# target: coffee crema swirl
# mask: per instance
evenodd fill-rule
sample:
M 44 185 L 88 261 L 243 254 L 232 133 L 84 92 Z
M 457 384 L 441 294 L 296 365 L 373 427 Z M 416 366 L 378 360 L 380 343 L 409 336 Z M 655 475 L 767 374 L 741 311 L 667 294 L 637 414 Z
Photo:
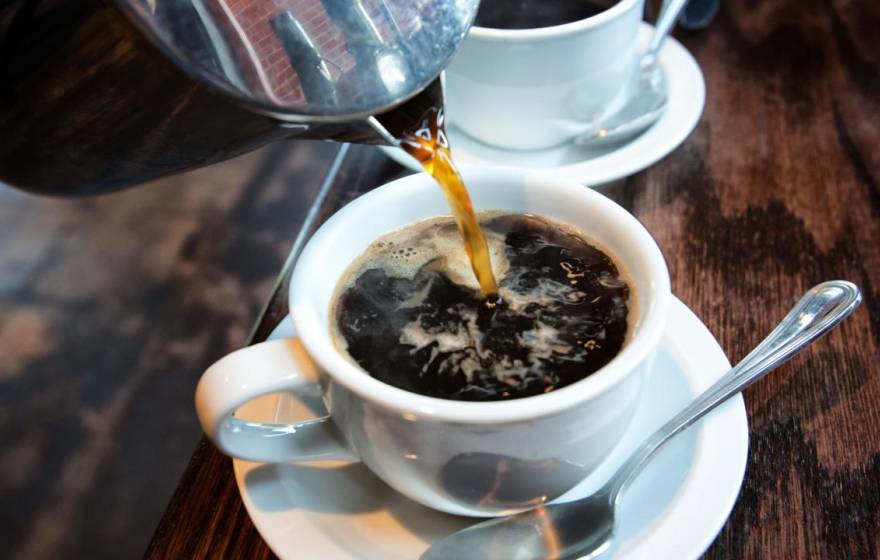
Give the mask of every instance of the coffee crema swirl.
M 499 302 L 488 307 L 470 269 L 452 218 L 440 218 L 424 221 L 379 238 L 352 265 L 340 283 L 332 318 L 336 345 L 374 378 L 399 388 L 432 397 L 476 401 L 515 399 L 549 392 L 581 380 L 609 362 L 621 349 L 627 339 L 630 292 L 625 276 L 609 256 L 573 229 L 530 214 L 479 214 L 487 242 L 487 252 L 496 264 Z

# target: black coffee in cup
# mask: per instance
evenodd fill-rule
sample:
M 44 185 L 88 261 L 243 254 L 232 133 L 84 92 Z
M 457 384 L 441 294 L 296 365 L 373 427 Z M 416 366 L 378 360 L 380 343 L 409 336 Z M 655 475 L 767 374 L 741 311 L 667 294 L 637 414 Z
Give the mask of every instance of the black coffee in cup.
M 486 301 L 475 280 L 452 218 L 439 218 L 421 222 L 379 238 L 353 263 L 338 285 L 332 320 L 336 345 L 372 376 L 395 387 L 433 397 L 472 401 L 507 400 L 546 393 L 583 379 L 609 362 L 620 350 L 627 339 L 631 293 L 624 275 L 609 255 L 574 229 L 529 214 L 480 214 L 480 222 L 487 239 L 498 283 L 498 301 Z
M 564 24 L 584 19 L 598 14 L 617 4 L 620 0 L 482 0 L 475 21 L 476 26 L 500 29 L 523 29 L 547 27 Z

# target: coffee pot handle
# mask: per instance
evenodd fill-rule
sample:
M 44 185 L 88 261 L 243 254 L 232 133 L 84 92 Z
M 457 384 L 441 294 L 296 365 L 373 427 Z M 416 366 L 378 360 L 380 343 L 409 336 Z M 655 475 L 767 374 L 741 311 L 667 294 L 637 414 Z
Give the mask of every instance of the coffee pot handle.
M 227 455 L 251 461 L 272 462 L 331 460 L 357 460 L 346 444 L 344 438 L 328 415 L 293 423 L 275 424 L 249 421 L 235 416 L 236 411 L 247 402 L 268 394 L 283 392 L 320 395 L 318 369 L 297 338 L 284 338 L 264 342 L 230 353 L 213 364 L 201 375 L 195 394 L 195 402 L 198 419 L 204 431 L 220 450 Z

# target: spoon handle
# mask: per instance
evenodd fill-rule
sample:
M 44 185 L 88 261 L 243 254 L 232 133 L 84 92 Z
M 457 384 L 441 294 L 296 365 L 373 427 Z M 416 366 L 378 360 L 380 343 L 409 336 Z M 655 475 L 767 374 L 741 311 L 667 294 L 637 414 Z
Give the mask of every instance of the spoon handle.
M 861 294 L 858 288 L 850 282 L 837 280 L 819 284 L 807 292 L 781 322 L 754 350 L 685 408 L 648 438 L 640 450 L 626 461 L 605 486 L 612 500 L 616 501 L 622 492 L 642 469 L 652 455 L 673 437 L 694 423 L 730 397 L 738 393 L 792 357 L 814 340 L 828 331 L 851 313 L 861 303 Z
M 656 59 L 660 49 L 665 41 L 680 13 L 689 0 L 668 0 L 663 3 L 661 12 L 655 25 L 655 29 L 648 48 L 642 62 L 643 67 L 647 66 L 654 63 Z

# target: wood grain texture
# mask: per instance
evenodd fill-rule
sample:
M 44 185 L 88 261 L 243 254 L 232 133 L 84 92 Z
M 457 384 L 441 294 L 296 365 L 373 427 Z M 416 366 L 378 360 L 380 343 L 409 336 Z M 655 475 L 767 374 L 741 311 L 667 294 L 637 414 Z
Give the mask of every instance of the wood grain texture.
M 751 442 L 744 487 L 728 522 L 705 556 L 709 559 L 880 558 L 880 380 L 880 186 L 880 3 L 870 0 L 727 0 L 711 30 L 678 36 L 698 60 L 705 74 L 708 94 L 705 112 L 695 132 L 681 147 L 650 169 L 602 189 L 636 215 L 656 237 L 668 261 L 675 293 L 705 321 L 733 362 L 746 354 L 776 323 L 807 288 L 825 279 L 840 278 L 854 281 L 864 290 L 865 302 L 847 322 L 791 362 L 746 392 Z M 201 445 L 147 553 L 148 558 L 271 557 L 243 511 L 228 461 L 206 444 Z M 381 181 L 382 176 L 362 171 L 383 157 L 357 148 L 342 171 L 353 174 L 333 205 Z
M 145 555 L 146 558 L 267 558 L 274 557 L 257 532 L 239 497 L 230 459 L 219 453 L 213 445 L 203 439 L 199 444 L 185 472 Z M 401 172 L 400 166 L 390 161 L 375 148 L 363 146 L 352 146 L 338 173 L 331 178 L 332 184 L 328 197 L 320 207 L 317 224 L 322 223 L 337 209 L 361 194 L 387 181 L 389 177 Z M 278 289 L 265 316 L 255 330 L 255 342 L 264 340 L 287 312 L 286 280 Z M 211 535 L 207 539 L 196 535 Z
M 221 165 L 149 184 L 139 189 L 90 199 L 62 200 L 31 196 L 0 185 L 0 452 L 0 558 L 38 560 L 60 558 L 132 558 L 143 552 L 202 431 L 193 413 L 193 391 L 200 372 L 216 358 L 241 345 L 271 288 L 305 213 L 339 146 L 305 142 L 281 143 Z

